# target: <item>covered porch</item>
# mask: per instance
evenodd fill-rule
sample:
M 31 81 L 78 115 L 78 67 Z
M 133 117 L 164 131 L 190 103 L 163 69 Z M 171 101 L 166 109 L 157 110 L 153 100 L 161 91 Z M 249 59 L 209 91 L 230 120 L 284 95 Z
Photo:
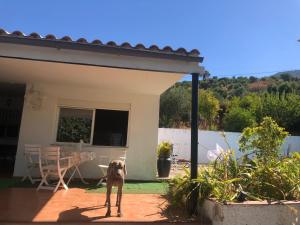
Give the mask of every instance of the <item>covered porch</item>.
M 112 41 L 104 44 L 97 40 L 89 42 L 82 38 L 76 41 L 67 36 L 57 39 L 53 34 L 42 37 L 36 33 L 26 35 L 18 31 L 10 33 L 0 29 L 0 82 L 3 86 L 22 85 L 23 91 L 20 95 L 22 100 L 20 104 L 22 111 L 19 121 L 16 144 L 17 147 L 13 172 L 13 177 L 22 177 L 25 173 L 25 165 L 24 148 L 25 144 L 38 144 L 42 146 L 57 145 L 75 145 L 83 139 L 83 147 L 96 154 L 95 159 L 81 166 L 82 175 L 86 178 L 98 179 L 100 175 L 98 159 L 105 154 L 111 159 L 117 159 L 121 152 L 126 152 L 127 180 L 156 180 L 156 150 L 158 135 L 159 103 L 160 94 L 179 80 L 186 74 L 193 74 L 193 104 L 198 102 L 196 98 L 198 89 L 196 81 L 203 72 L 203 68 L 198 64 L 203 61 L 197 50 L 187 51 L 182 48 L 175 50 L 167 46 L 161 49 L 154 45 L 148 48 L 140 44 L 133 46 L 127 43 L 118 45 Z M 124 194 L 123 207 L 124 217 L 121 219 L 113 217 L 104 219 L 104 193 L 87 193 L 83 188 L 72 188 L 54 193 L 47 191 L 37 191 L 33 188 L 9 187 L 0 190 L 1 203 L 0 208 L 0 223 L 58 222 L 62 223 L 79 222 L 168 222 L 179 219 L 178 214 L 173 217 L 166 214 L 167 200 L 160 194 Z M 85 122 L 85 126 L 81 129 L 75 128 L 69 132 L 67 127 L 61 125 L 61 121 L 70 118 Z M 195 118 L 197 106 L 193 106 L 193 125 L 197 125 Z M 195 171 L 197 164 L 192 157 L 192 178 Z M 194 153 L 197 140 L 193 139 Z M 113 125 L 116 121 L 120 121 L 119 126 Z M 3 108 L 11 106 L 4 104 Z M 73 134 L 74 130 L 80 134 Z M 75 123 L 69 123 L 72 127 Z
M 99 178 L 98 160 L 101 155 L 107 155 L 111 159 L 118 158 L 122 151 L 126 151 L 126 163 L 128 171 L 128 179 L 143 180 L 153 180 L 156 176 L 156 149 L 158 132 L 159 98 L 160 94 L 188 73 L 201 74 L 203 69 L 199 64 L 202 60 L 197 50 L 187 51 L 183 49 L 174 50 L 169 47 L 161 49 L 154 45 L 147 48 L 140 44 L 135 46 L 125 43 L 118 45 L 113 42 L 104 44 L 97 40 L 89 42 L 82 38 L 76 41 L 66 36 L 60 39 L 52 35 L 42 37 L 35 33 L 25 35 L 18 31 L 10 33 L 0 29 L 0 83 L 6 85 L 17 84 L 25 87 L 21 104 L 22 114 L 20 118 L 17 146 L 13 176 L 23 176 L 25 163 L 24 154 L 24 144 L 39 144 L 46 146 L 53 144 L 76 144 L 83 138 L 85 148 L 96 153 L 96 159 L 82 166 L 82 172 L 85 178 Z M 71 135 L 61 136 L 60 121 L 65 114 L 65 117 L 83 115 L 80 117 L 91 121 L 85 134 L 80 133 L 75 137 Z M 109 125 L 120 118 L 120 127 Z M 110 116 L 116 112 L 121 112 L 122 116 Z M 109 117 L 102 117 L 106 113 Z

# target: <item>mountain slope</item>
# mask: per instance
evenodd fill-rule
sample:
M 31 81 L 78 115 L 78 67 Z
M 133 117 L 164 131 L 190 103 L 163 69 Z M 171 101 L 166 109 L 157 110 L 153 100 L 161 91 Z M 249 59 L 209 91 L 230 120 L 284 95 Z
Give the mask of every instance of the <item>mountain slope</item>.
M 272 76 L 280 76 L 282 74 L 289 74 L 294 77 L 299 78 L 300 78 L 300 70 L 293 70 L 289 71 L 286 71 L 277 73 Z

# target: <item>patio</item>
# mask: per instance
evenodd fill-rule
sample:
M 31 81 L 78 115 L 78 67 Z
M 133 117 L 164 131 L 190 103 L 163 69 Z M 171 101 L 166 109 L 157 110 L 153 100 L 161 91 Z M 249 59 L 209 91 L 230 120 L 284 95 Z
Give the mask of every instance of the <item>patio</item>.
M 104 207 L 105 197 L 105 193 L 98 193 L 88 192 L 84 189 L 76 188 L 72 188 L 67 191 L 62 189 L 54 193 L 45 190 L 37 192 L 34 188 L 5 188 L 0 191 L 0 197 L 1 201 L 0 210 L 0 224 L 10 223 L 11 224 L 56 222 L 61 223 L 67 223 L 74 222 L 78 223 L 97 222 L 140 222 L 142 223 L 157 222 L 161 223 L 175 221 L 183 223 L 188 222 L 190 223 L 195 221 L 187 220 L 177 214 L 173 215 L 166 210 L 168 205 L 166 200 L 161 194 L 124 194 L 122 207 L 123 213 L 123 217 L 116 217 L 116 207 L 112 207 L 112 217 L 105 218 L 106 208 Z M 112 201 L 115 201 L 116 195 L 112 194 Z

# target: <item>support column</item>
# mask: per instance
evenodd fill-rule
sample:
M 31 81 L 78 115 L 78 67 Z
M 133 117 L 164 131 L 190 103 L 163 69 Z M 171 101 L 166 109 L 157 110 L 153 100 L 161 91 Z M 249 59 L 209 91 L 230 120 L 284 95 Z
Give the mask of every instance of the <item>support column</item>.
M 197 178 L 198 162 L 198 94 L 199 74 L 193 72 L 192 77 L 192 103 L 191 122 L 191 179 L 193 179 Z
M 191 173 L 190 180 L 197 178 L 198 164 L 198 94 L 199 74 L 197 73 L 193 73 L 192 76 L 192 101 L 191 122 Z M 196 213 L 197 204 L 198 198 L 198 187 L 197 189 L 196 186 L 192 187 L 193 191 L 190 195 L 190 199 L 188 199 L 189 203 L 188 206 L 188 210 L 191 215 Z

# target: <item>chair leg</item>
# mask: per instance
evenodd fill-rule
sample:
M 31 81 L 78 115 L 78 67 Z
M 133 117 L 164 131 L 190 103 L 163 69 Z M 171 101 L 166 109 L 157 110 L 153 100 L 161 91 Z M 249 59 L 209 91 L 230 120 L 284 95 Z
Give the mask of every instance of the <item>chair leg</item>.
M 48 174 L 44 174 L 44 175 L 38 187 L 37 186 L 37 190 L 38 192 L 40 188 L 41 190 L 41 188 L 45 182 L 46 185 L 48 185 L 48 183 L 46 179 L 47 179 Z
M 28 176 L 27 174 L 25 175 L 24 175 L 21 181 L 24 182 Z
M 70 177 L 69 178 L 67 182 L 67 185 L 69 185 L 69 184 L 76 172 L 76 169 L 74 168 L 73 172 L 72 172 Z M 69 171 L 68 169 L 67 171 Z
M 68 189 L 68 188 L 63 179 L 64 175 L 66 174 L 67 170 L 63 171 L 62 173 L 60 172 L 58 173 L 59 177 L 59 180 L 54 190 L 52 191 L 55 192 L 58 190 L 58 189 L 60 185 L 61 184 L 67 191 Z
M 42 169 L 40 167 L 40 173 L 42 180 L 44 176 L 45 176 Z M 45 184 L 48 185 L 49 185 L 47 180 L 45 180 Z
M 101 185 L 103 182 L 104 178 L 102 177 L 97 184 L 97 186 Z
M 31 176 L 32 175 L 28 175 L 28 177 L 31 183 L 34 184 L 35 182 Z
M 23 182 L 28 178 L 33 185 L 35 182 L 33 178 L 31 176 L 31 169 L 27 167 L 26 170 L 26 175 L 24 175 L 23 179 L 22 177 L 22 182 Z

